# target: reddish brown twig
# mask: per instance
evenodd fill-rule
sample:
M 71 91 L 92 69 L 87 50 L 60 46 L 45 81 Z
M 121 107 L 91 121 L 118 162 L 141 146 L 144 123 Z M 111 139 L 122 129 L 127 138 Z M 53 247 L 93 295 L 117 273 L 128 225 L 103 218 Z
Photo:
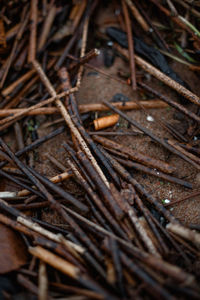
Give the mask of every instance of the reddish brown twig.
M 34 106 L 33 109 L 29 110 L 27 108 L 5 109 L 0 109 L 0 117 L 7 117 L 13 115 L 13 117 L 19 113 L 22 113 L 23 116 L 27 115 L 54 114 L 58 113 L 59 109 L 55 107 L 44 107 L 38 108 Z M 95 111 L 107 111 L 110 109 L 101 103 L 92 103 L 90 104 L 80 104 L 78 107 L 80 112 L 83 113 Z M 165 108 L 169 106 L 163 102 L 156 99 L 155 100 L 141 101 L 139 101 L 143 107 L 147 109 L 158 108 Z M 124 104 L 120 102 L 116 103 L 113 103 L 113 106 L 123 110 L 140 109 L 140 108 L 137 103 L 130 101 L 131 102 L 127 102 L 124 106 Z M 68 94 L 72 93 L 77 90 L 75 88 L 70 89 L 70 90 L 57 95 L 60 99 L 61 98 Z M 54 98 L 49 98 L 51 99 L 44 100 L 46 101 L 44 105 L 53 102 Z
M 134 49 L 134 44 L 132 34 L 132 27 L 131 21 L 129 15 L 129 14 L 125 0 L 122 0 L 122 7 L 125 21 L 126 27 L 127 36 L 128 40 L 129 60 L 130 64 L 131 78 L 131 83 L 133 90 L 136 90 L 136 73 L 135 66 Z M 128 2 L 127 0 L 126 2 Z

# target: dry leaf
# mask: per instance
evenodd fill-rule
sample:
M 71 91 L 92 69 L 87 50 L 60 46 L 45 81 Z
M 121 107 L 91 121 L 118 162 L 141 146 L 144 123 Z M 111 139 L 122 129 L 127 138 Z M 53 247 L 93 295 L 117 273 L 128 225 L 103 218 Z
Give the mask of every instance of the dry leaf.
M 25 246 L 22 239 L 21 238 L 18 234 L 8 227 L 2 224 L 0 224 L 0 247 L 1 251 L 0 260 L 0 274 L 3 274 L 17 269 L 21 266 L 25 264 L 27 261 L 27 252 L 25 248 Z

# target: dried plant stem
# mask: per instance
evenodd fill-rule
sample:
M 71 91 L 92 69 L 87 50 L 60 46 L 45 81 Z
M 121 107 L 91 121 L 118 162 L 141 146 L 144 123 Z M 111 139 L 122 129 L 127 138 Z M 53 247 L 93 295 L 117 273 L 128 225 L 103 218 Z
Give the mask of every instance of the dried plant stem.
M 31 111 L 26 109 L 28 108 L 5 109 L 0 109 L 0 117 L 15 116 L 15 114 L 22 113 L 24 117 L 26 115 L 55 114 L 59 112 L 59 109 L 55 107 L 45 107 L 37 108 L 37 107 Z M 109 109 L 108 107 L 101 103 L 91 103 L 87 104 L 81 104 L 78 106 L 80 113 L 85 113 L 95 111 L 108 111 Z M 156 100 L 140 101 L 139 101 L 143 107 L 147 109 L 160 108 L 164 108 L 168 107 L 168 104 L 166 104 L 162 101 L 155 99 Z M 113 106 L 118 108 L 122 110 L 141 109 L 140 108 L 137 103 L 129 101 L 125 105 L 121 102 L 113 103 Z M 59 99 L 60 98 L 65 96 L 76 91 L 76 88 L 75 88 L 70 89 L 70 90 L 57 95 Z M 50 98 L 44 101 L 48 104 L 53 102 L 55 98 Z
M 190 199 L 193 197 L 195 197 L 199 195 L 200 195 L 200 191 L 196 191 L 192 193 L 191 193 L 188 195 L 180 199 L 174 200 L 167 204 L 165 204 L 165 208 L 167 206 L 171 206 L 177 203 Z
M 125 20 L 127 36 L 128 38 L 128 44 L 129 58 L 131 75 L 131 79 L 132 89 L 135 90 L 136 90 L 136 73 L 135 66 L 134 49 L 134 43 L 132 35 L 132 26 L 129 14 L 127 7 L 127 5 L 125 2 L 125 0 L 122 0 L 122 7 Z
M 35 149 L 40 146 L 40 145 L 46 141 L 47 141 L 52 138 L 64 132 L 65 128 L 66 127 L 62 126 L 48 134 L 48 135 L 42 137 L 36 140 L 32 143 L 28 145 L 21 150 L 18 151 L 14 154 L 18 157 L 19 157 L 29 151 L 31 151 Z M 4 167 L 7 163 L 6 161 L 1 161 L 0 164 L 0 168 Z M 7 158 L 6 159 L 7 161 Z
M 199 233 L 195 231 L 185 227 L 179 224 L 174 224 L 170 223 L 166 226 L 167 230 L 168 230 L 174 233 L 191 242 L 195 245 L 196 245 L 199 250 L 200 248 L 200 235 Z
M 30 40 L 28 56 L 28 62 L 32 62 L 35 60 L 36 54 L 36 46 L 37 28 L 37 21 L 38 15 L 37 17 L 38 11 L 37 7 L 38 5 L 38 0 L 32 0 L 31 2 L 31 6 L 30 23 Z
M 195 94 L 190 91 L 186 88 L 175 81 L 148 63 L 140 57 L 136 55 L 135 54 L 135 59 L 136 63 L 140 66 L 146 71 L 170 87 L 175 90 L 180 94 L 186 98 L 190 101 L 198 105 L 200 105 L 200 98 Z
M 44 46 L 48 36 L 50 30 L 53 22 L 56 15 L 56 7 L 54 4 L 50 9 L 46 18 L 45 17 L 45 22 L 39 39 L 38 50 L 38 51 L 42 50 L 42 49 Z
M 144 31 L 148 32 L 149 31 L 149 27 L 147 23 L 142 16 L 136 7 L 131 0 L 125 0 L 131 11 L 133 15 L 138 22 L 140 24 Z
M 58 183 L 63 181 L 71 177 L 72 175 L 72 174 L 68 172 L 64 172 L 64 173 L 59 174 L 49 179 L 50 181 L 54 183 Z M 24 190 L 18 191 L 16 195 L 19 197 L 22 197 L 27 196 L 31 194 L 31 192 L 25 189 Z
M 1 92 L 4 97 L 8 96 L 19 84 L 23 83 L 29 79 L 31 78 L 31 77 L 35 72 L 35 70 L 31 70 L 29 71 L 23 75 L 18 79 L 11 84 L 7 87 Z
M 81 53 L 80 57 L 84 57 L 86 51 L 86 47 L 88 31 L 89 21 L 89 17 L 86 17 L 85 22 L 83 27 L 82 44 L 81 49 Z M 77 82 L 76 84 L 78 88 L 80 87 L 81 83 L 81 81 L 83 70 L 84 67 L 81 64 L 77 77 Z
M 179 145 L 178 144 L 175 140 L 172 140 L 168 139 L 168 143 L 174 147 L 176 149 L 182 153 L 187 156 L 192 160 L 196 163 L 195 164 L 194 166 L 198 169 L 200 170 L 200 158 L 195 155 L 184 149 Z
M 199 18 L 200 18 L 200 12 L 195 9 L 194 9 L 192 5 L 190 6 L 187 4 L 182 0 L 175 0 L 173 1 L 177 2 L 185 8 L 194 15 Z
M 42 261 L 40 261 L 39 269 L 38 284 L 38 299 L 41 300 L 47 300 L 48 298 L 48 280 L 47 275 L 46 264 Z
M 29 252 L 44 262 L 48 264 L 62 272 L 70 277 L 74 279 L 78 278 L 79 274 L 79 269 L 64 259 L 43 248 L 39 246 L 35 246 L 37 247 L 29 247 Z

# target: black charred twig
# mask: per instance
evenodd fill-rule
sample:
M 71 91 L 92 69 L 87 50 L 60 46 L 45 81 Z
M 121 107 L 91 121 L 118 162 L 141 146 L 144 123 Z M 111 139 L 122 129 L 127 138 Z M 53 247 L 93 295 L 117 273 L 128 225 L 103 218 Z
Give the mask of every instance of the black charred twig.
M 138 163 L 133 162 L 128 160 L 125 160 L 121 158 L 116 158 L 117 162 L 118 161 L 123 165 L 129 168 L 133 168 L 137 170 L 145 173 L 156 177 L 161 178 L 166 181 L 174 183 L 179 184 L 185 187 L 193 189 L 192 188 L 192 184 L 191 184 L 188 182 L 173 176 L 165 174 L 160 171 L 149 168 Z
M 94 182 L 96 183 L 97 189 L 104 199 L 107 204 L 115 215 L 117 219 L 121 219 L 122 218 L 124 214 L 118 205 L 115 201 L 110 193 L 110 191 L 108 188 L 101 179 L 102 178 L 99 178 L 95 170 L 89 162 L 83 152 L 79 151 L 77 154 L 78 157 L 81 162 L 87 171 L 90 175 Z
M 76 153 L 68 144 L 64 143 L 63 144 L 64 148 L 68 153 L 75 163 L 78 168 L 81 172 L 84 177 L 89 184 L 94 191 L 96 189 L 95 185 L 88 174 L 87 173 L 77 158 Z M 69 163 L 69 160 L 68 161 Z
M 117 282 L 119 285 L 119 289 L 121 293 L 121 295 L 124 295 L 125 291 L 124 290 L 123 277 L 122 266 L 121 264 L 119 250 L 118 245 L 115 239 L 111 238 L 109 240 L 110 245 L 111 253 L 113 260 L 117 277 Z
M 126 237 L 124 233 L 120 228 L 116 221 L 115 221 L 113 217 L 106 208 L 102 202 L 99 198 L 96 193 L 94 193 L 89 185 L 86 180 L 85 180 L 77 169 L 75 165 L 69 160 L 68 159 L 68 163 L 80 183 L 87 192 L 92 200 L 93 200 L 95 204 L 101 212 L 105 217 L 105 218 L 111 225 L 119 235 L 126 239 Z
M 36 285 L 28 279 L 28 278 L 21 274 L 18 274 L 17 276 L 17 280 L 20 284 L 21 285 L 35 295 L 38 296 L 38 289 L 37 285 Z
M 135 131 L 128 132 L 126 131 L 115 131 L 117 132 L 113 131 L 97 131 L 93 132 L 88 132 L 90 136 L 91 135 L 110 136 L 134 136 L 141 135 L 142 133 Z

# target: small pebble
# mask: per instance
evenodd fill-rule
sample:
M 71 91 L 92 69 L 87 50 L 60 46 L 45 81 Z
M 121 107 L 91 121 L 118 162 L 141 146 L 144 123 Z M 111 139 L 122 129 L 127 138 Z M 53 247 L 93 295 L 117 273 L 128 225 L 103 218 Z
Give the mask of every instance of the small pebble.
M 164 199 L 164 203 L 167 204 L 171 202 L 169 199 Z
M 146 121 L 153 122 L 154 120 L 154 118 L 152 116 L 148 115 L 146 119 L 148 120 Z
M 112 41 L 108 41 L 107 44 L 108 46 L 112 47 L 113 46 L 113 42 Z

